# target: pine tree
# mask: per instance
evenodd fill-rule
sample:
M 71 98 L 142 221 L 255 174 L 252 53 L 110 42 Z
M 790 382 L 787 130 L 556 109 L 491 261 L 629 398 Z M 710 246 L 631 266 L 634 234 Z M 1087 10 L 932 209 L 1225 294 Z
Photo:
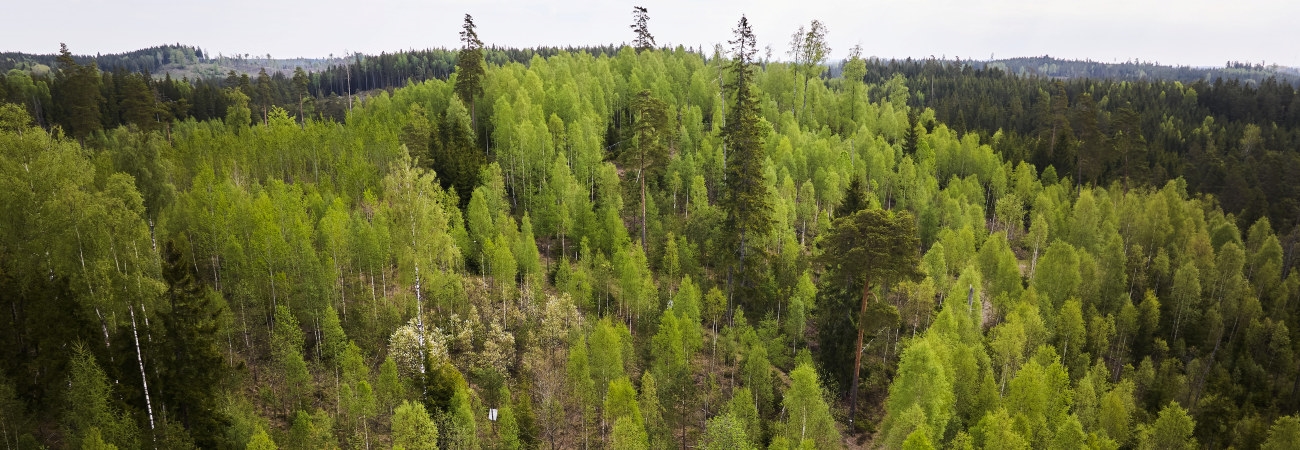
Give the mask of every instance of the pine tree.
M 635 35 L 633 43 L 633 47 L 639 52 L 655 48 L 655 41 L 648 29 L 648 25 L 649 17 L 647 8 L 640 6 L 634 6 L 633 11 L 634 23 L 629 27 L 634 31 Z
M 485 75 L 483 45 L 476 32 L 476 27 L 470 14 L 466 13 L 460 34 L 462 47 L 457 55 L 455 91 L 463 104 L 468 106 L 472 125 L 471 130 L 477 130 L 476 99 L 483 91 L 483 79 Z
M 292 82 L 293 93 L 298 102 L 298 119 L 304 127 L 307 119 L 305 112 L 305 105 L 310 95 L 309 89 L 310 77 L 301 67 L 297 67 L 294 71 L 291 82 Z
M 830 232 L 823 238 L 821 259 L 834 278 L 842 285 L 862 286 L 857 335 L 856 353 L 850 390 L 850 424 L 855 420 L 856 401 L 867 308 L 873 282 L 886 286 L 890 283 L 919 278 L 919 239 L 914 218 L 907 212 L 895 213 L 877 209 L 864 209 L 849 216 L 836 219 Z

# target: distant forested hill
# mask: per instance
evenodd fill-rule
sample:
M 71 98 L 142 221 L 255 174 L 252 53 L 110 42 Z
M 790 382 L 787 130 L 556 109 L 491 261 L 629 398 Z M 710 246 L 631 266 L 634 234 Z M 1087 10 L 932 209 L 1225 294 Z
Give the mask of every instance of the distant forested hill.
M 967 61 L 971 65 L 978 68 L 998 68 L 1008 73 L 1023 76 L 1035 76 L 1055 78 L 1081 78 L 1123 80 L 1162 80 L 1188 83 L 1198 81 L 1212 82 L 1218 78 L 1239 80 L 1244 83 L 1261 83 L 1271 77 L 1294 84 L 1300 81 L 1300 69 L 1289 67 L 1256 63 L 1229 61 L 1222 67 L 1201 67 L 1161 65 L 1157 62 L 1133 61 L 1106 63 L 1087 60 L 1066 60 L 1042 56 L 1012 58 L 989 61 Z

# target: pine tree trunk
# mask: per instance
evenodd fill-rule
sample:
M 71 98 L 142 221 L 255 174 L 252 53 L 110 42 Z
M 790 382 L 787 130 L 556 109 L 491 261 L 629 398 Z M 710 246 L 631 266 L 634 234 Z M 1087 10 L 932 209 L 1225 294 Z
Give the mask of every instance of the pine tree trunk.
M 850 433 L 854 423 L 856 411 L 861 363 L 865 325 L 864 321 L 870 292 L 870 286 L 869 279 L 864 282 L 858 325 L 858 330 L 855 349 L 853 376 L 851 381 L 850 396 L 850 408 L 849 415 Z
M 642 221 L 641 225 L 641 241 L 643 252 L 648 254 L 647 241 L 647 225 L 646 202 L 646 186 L 644 168 L 644 161 L 641 170 L 638 175 L 640 182 L 641 208 Z

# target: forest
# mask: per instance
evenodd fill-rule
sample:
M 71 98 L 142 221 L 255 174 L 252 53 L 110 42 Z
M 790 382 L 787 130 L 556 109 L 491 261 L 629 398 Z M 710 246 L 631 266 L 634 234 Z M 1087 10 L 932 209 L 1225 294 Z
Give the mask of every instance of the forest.
M 637 7 L 627 46 L 509 51 L 486 46 L 466 14 L 456 50 L 384 54 L 321 70 L 180 80 L 122 66 L 104 69 L 63 49 L 46 74 L 14 67 L 0 78 L 0 434 L 4 448 L 433 449 L 757 449 L 1300 448 L 1300 274 L 1295 273 L 1300 214 L 1300 95 L 1289 82 L 1056 79 L 933 60 L 879 61 L 851 48 L 845 61 L 829 62 L 826 25 L 816 20 L 792 34 L 786 61 L 769 61 L 744 15 L 732 29 L 732 40 L 709 51 L 657 46 L 647 9 Z

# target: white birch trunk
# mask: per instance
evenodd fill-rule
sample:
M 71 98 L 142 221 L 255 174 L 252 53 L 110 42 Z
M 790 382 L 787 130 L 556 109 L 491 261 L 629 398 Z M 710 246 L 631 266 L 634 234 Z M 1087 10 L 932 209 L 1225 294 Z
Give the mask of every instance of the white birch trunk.
M 149 419 L 150 429 L 152 432 L 155 426 L 150 394 L 148 389 L 147 378 L 142 357 L 142 351 L 139 343 L 137 327 L 133 307 L 129 307 L 132 321 L 132 328 L 133 336 L 137 352 L 137 357 L 141 374 L 142 386 L 146 402 L 146 406 Z

